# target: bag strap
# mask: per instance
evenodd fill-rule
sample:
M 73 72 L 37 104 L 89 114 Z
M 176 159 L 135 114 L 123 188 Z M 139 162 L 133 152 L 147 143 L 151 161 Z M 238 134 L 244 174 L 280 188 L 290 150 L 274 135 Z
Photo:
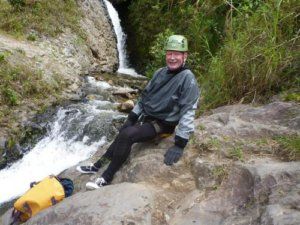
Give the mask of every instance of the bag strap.
M 32 215 L 32 211 L 28 203 L 29 202 L 25 202 L 23 205 L 23 208 L 25 212 L 29 214 L 29 217 L 33 216 Z
M 13 215 L 11 215 L 13 219 L 11 223 L 8 225 L 13 225 L 18 221 L 20 221 L 20 218 L 21 212 L 15 209 L 13 209 L 12 214 Z
M 52 206 L 53 205 L 54 205 L 58 203 L 59 202 L 55 199 L 54 195 L 51 199 Z

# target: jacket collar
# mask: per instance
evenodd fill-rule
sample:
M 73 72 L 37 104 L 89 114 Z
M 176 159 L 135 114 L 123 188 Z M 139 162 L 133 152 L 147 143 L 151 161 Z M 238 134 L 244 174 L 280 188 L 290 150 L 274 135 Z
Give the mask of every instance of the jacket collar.
M 183 65 L 183 66 L 177 69 L 178 70 L 170 71 L 167 67 L 167 74 L 171 74 L 175 75 L 186 69 L 187 69 L 189 68 L 185 65 Z

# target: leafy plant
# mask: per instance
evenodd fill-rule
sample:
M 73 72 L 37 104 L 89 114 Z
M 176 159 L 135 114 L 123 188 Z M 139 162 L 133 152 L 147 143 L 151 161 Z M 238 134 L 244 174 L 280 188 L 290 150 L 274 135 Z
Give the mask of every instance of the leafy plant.
M 2 53 L 0 53 L 0 63 L 5 60 L 5 55 Z
M 17 10 L 21 10 L 25 5 L 25 0 L 8 0 L 9 3 Z
M 37 39 L 37 35 L 35 33 L 31 33 L 27 36 L 27 40 L 32 41 L 36 41 Z
M 9 88 L 4 88 L 2 91 L 2 95 L 4 96 L 4 100 L 9 104 L 7 105 L 13 106 L 17 105 L 19 102 L 19 98 L 17 92 L 12 89 L 8 87 Z

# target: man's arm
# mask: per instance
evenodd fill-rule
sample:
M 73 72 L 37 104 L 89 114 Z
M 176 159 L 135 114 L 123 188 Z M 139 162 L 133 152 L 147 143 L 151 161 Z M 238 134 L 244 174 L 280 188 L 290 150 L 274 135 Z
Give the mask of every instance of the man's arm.
M 188 141 L 190 136 L 194 131 L 194 126 L 195 112 L 197 108 L 198 100 L 198 98 L 192 107 L 192 108 L 187 111 L 181 118 L 177 127 L 175 134 L 175 145 L 177 145 L 183 148 L 185 147 Z
M 179 103 L 181 109 L 180 112 L 180 119 L 175 134 L 175 145 L 166 152 L 164 161 L 166 165 L 171 165 L 179 160 L 183 153 L 183 150 L 187 144 L 190 136 L 194 131 L 194 126 L 195 112 L 197 108 L 198 99 L 199 99 L 200 92 L 195 79 L 192 79 L 189 85 L 186 85 L 186 87 L 180 98 Z
M 198 99 L 194 105 L 193 105 L 192 109 L 188 110 L 181 118 L 177 127 L 175 134 L 175 144 L 166 152 L 164 162 L 167 165 L 172 165 L 178 161 L 181 157 L 183 155 L 183 151 L 188 142 L 190 136 L 194 131 L 194 125 L 195 111 L 197 107 L 197 105 Z

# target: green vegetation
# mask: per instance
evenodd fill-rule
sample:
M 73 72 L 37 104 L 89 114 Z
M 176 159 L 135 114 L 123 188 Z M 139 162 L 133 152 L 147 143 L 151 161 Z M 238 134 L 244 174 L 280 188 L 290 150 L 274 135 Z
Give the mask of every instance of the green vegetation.
M 204 131 L 206 129 L 204 125 L 203 124 L 199 124 L 197 128 L 202 131 Z
M 227 168 L 223 165 L 224 166 L 216 166 L 212 171 L 213 176 L 215 179 L 216 180 L 217 180 L 219 184 L 228 176 L 228 172 Z
M 299 70 L 300 57 L 299 52 L 299 14 L 300 6 L 298 0 L 240 0 L 226 1 L 216 0 L 212 1 L 204 0 L 170 0 L 166 1 L 142 0 L 131 1 L 129 8 L 129 16 L 128 20 L 132 27 L 128 34 L 132 37 L 129 43 L 134 50 L 133 60 L 139 70 L 145 70 L 146 76 L 151 76 L 154 70 L 164 65 L 164 55 L 162 49 L 166 37 L 173 33 L 185 35 L 188 39 L 190 52 L 188 64 L 196 75 L 202 89 L 202 111 L 213 107 L 238 102 L 260 102 L 264 101 L 274 94 L 293 88 L 299 89 L 300 85 Z
M 32 33 L 27 36 L 27 40 L 32 41 L 36 41 L 38 37 L 37 36 L 36 34 Z
M 208 142 L 206 143 L 213 148 L 219 149 L 221 146 L 221 145 L 220 141 L 216 138 L 210 138 Z
M 279 148 L 275 153 L 281 157 L 289 161 L 298 160 L 300 160 L 300 136 L 295 135 L 293 136 L 286 136 L 276 137 L 275 139 L 279 144 Z
M 36 72 L 30 69 L 30 66 L 21 64 L 17 65 L 11 65 L 8 60 L 9 54 L 7 53 L 1 53 L 0 56 L 0 105 L 2 106 L 0 110 L 0 123 L 3 118 L 7 118 L 14 106 L 20 105 L 25 101 L 29 101 L 41 106 L 46 103 L 45 100 L 48 96 L 55 95 L 59 93 L 62 82 L 56 80 L 51 83 L 45 81 L 41 73 L 40 72 Z
M 242 148 L 238 146 L 239 147 L 236 147 L 232 148 L 229 152 L 229 157 L 235 160 L 238 160 L 243 161 L 244 159 L 243 152 Z
M 283 93 L 282 95 L 284 100 L 287 101 L 291 101 L 300 102 L 300 92 L 295 92 L 291 93 Z
M 37 36 L 31 34 L 33 30 L 40 34 L 52 36 L 55 36 L 61 33 L 67 28 L 69 28 L 83 37 L 84 37 L 83 33 L 80 28 L 79 23 L 82 15 L 75 0 L 50 0 L 52 1 L 42 0 L 37 1 L 13 0 L 6 1 L 4 0 L 0 0 L 0 30 L 17 37 L 26 37 L 29 33 L 28 40 L 35 40 Z

